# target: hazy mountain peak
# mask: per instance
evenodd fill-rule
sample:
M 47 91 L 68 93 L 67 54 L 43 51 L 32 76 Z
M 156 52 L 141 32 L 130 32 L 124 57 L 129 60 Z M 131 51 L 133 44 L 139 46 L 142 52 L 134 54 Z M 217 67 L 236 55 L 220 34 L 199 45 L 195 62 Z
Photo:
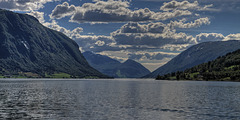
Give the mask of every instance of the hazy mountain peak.
M 124 63 L 137 63 L 137 62 L 131 59 L 127 59 Z
M 133 60 L 129 59 L 124 62 L 125 63 L 120 63 L 120 62 L 107 56 L 95 54 L 91 52 L 84 52 L 83 54 L 85 58 L 86 58 L 90 65 L 94 67 L 96 69 L 105 74 L 109 76 L 116 77 L 135 78 L 142 77 L 142 76 L 150 73 L 151 72 L 139 63 Z

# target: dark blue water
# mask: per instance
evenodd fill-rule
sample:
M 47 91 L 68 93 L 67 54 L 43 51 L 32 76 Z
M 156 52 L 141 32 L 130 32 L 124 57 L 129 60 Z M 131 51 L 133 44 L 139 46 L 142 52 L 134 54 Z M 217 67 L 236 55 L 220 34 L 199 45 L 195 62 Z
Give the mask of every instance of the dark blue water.
M 15 79 L 9 80 L 0 80 L 0 119 L 32 119 L 83 120 L 160 120 L 169 120 L 173 119 L 184 120 L 200 120 L 207 119 L 211 120 L 230 119 L 240 119 L 240 83 L 234 82 L 217 82 L 165 81 L 143 80 L 71 80 L 25 80 Z

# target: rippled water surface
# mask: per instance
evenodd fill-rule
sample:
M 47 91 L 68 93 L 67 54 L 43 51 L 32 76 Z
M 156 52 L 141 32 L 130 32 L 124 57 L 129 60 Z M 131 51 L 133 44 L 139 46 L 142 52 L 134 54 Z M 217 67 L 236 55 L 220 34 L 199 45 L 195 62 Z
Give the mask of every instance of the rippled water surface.
M 131 80 L 32 80 L 8 79 L 6 80 L 0 80 L 0 119 L 34 119 L 81 120 L 132 120 L 136 119 L 143 120 L 156 120 L 160 119 L 164 120 L 175 119 L 181 120 L 196 119 L 200 120 L 207 119 L 211 120 L 214 119 L 218 120 L 223 119 L 240 119 L 240 83 L 234 82 L 212 82 L 170 81 L 138 80 L 129 79 Z

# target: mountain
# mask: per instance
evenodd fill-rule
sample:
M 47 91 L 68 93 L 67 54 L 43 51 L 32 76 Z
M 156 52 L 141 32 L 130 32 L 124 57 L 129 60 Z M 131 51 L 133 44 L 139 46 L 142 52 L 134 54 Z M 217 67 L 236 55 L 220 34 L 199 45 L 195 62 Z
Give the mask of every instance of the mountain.
M 119 66 L 118 65 L 118 69 L 117 73 L 122 75 L 128 78 L 137 78 L 141 77 L 150 73 L 151 72 L 139 63 L 133 60 L 129 59 L 123 63 Z
M 232 52 L 238 49 L 240 49 L 240 41 L 217 41 L 213 42 L 206 42 L 195 45 L 184 51 L 180 54 L 171 60 L 166 64 L 149 74 L 143 77 L 148 78 L 156 78 L 158 74 L 159 75 L 162 75 L 178 71 L 182 71 L 186 69 L 200 64 L 203 63 L 213 60 L 220 56 L 222 56 L 230 52 Z
M 168 79 L 187 80 L 211 80 L 230 81 L 240 81 L 240 48 L 239 50 L 232 52 L 229 53 L 224 56 L 221 56 L 214 60 L 209 62 L 198 65 L 184 71 L 180 72 L 173 73 L 162 76 L 158 76 L 157 79 Z
M 107 75 L 114 77 L 117 77 L 116 73 L 117 69 L 117 67 L 121 65 L 122 64 L 118 61 L 111 58 L 110 57 L 98 54 L 95 54 L 91 52 L 87 51 L 83 53 L 83 55 L 91 66 L 99 71 L 104 74 Z
M 88 51 L 83 53 L 84 56 L 91 66 L 98 70 L 104 74 L 105 74 L 112 77 L 119 78 L 137 78 L 141 77 L 150 73 L 151 72 L 139 63 L 133 60 L 129 59 L 123 63 L 121 63 L 118 61 L 107 56 L 102 55 L 98 54 L 95 54 L 91 52 Z
M 65 77 L 75 77 L 79 78 L 92 76 L 97 77 L 108 77 L 102 74 L 98 71 L 91 67 L 87 62 L 81 53 L 77 44 L 72 40 L 63 34 L 48 28 L 39 23 L 37 19 L 29 15 L 16 13 L 10 11 L 4 10 L 0 10 L 0 72 L 0 76 L 19 77 L 55 77 L 63 75 Z

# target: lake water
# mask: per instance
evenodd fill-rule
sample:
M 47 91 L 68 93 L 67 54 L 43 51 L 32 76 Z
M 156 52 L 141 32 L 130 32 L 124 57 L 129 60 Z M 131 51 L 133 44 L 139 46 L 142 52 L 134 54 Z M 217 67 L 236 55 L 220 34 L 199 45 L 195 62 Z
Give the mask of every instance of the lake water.
M 169 120 L 173 119 L 184 120 L 200 120 L 207 119 L 211 120 L 230 119 L 240 119 L 240 83 L 234 82 L 224 82 L 174 81 L 135 80 L 137 79 L 121 80 L 38 80 L 4 79 L 0 81 L 0 119 L 29 119 L 74 120 L 155 120 Z

